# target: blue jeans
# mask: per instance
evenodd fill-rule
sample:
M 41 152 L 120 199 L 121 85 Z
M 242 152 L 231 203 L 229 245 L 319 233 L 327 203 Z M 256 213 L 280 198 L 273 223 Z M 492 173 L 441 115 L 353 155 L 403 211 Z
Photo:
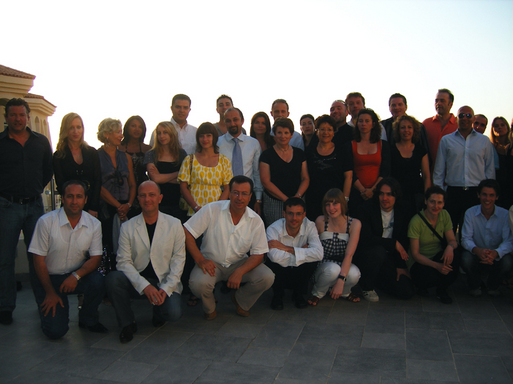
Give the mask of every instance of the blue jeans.
M 124 273 L 120 271 L 113 271 L 108 274 L 106 278 L 107 294 L 115 310 L 119 326 L 123 328 L 131 324 L 135 321 L 135 317 L 130 305 L 130 299 L 147 299 L 146 295 L 138 293 Z M 177 321 L 182 315 L 182 310 L 181 295 L 174 291 L 171 296 L 167 296 L 163 304 L 159 306 L 153 306 L 153 318 L 160 321 Z M 158 281 L 151 278 L 148 282 L 158 289 L 157 285 Z
M 44 211 L 43 204 L 40 196 L 36 201 L 23 205 L 16 203 L 12 203 L 0 196 L 0 311 L 7 311 L 11 312 L 15 309 L 16 303 L 15 256 L 16 258 L 16 250 L 21 230 L 23 231 L 25 244 L 28 249 L 38 218 L 43 215 Z M 27 252 L 31 285 L 34 287 L 34 284 L 37 279 L 32 260 L 32 255 Z
M 486 283 L 487 289 L 494 290 L 498 289 L 507 273 L 512 270 L 513 264 L 513 258 L 512 254 L 505 255 L 499 260 L 494 260 L 493 265 L 482 264 L 477 256 L 466 250 L 462 252 L 461 266 L 467 275 L 467 281 L 470 289 L 473 290 L 481 287 L 481 274 L 484 272 L 488 272 L 488 278 Z
M 34 287 L 34 292 L 39 309 L 39 313 L 43 332 L 46 336 L 52 339 L 57 339 L 65 335 L 69 329 L 69 303 L 67 297 L 68 293 L 63 293 L 59 292 L 60 286 L 70 275 L 69 273 L 62 275 L 50 275 L 50 280 L 55 291 L 62 300 L 64 307 L 57 304 L 54 318 L 50 311 L 46 317 L 40 307 L 46 296 L 46 292 L 38 279 Z M 99 319 L 98 308 L 105 294 L 105 277 L 95 270 L 79 280 L 74 292 L 68 294 L 84 294 L 84 299 L 82 307 L 79 312 L 79 322 L 87 326 L 92 326 L 98 323 Z

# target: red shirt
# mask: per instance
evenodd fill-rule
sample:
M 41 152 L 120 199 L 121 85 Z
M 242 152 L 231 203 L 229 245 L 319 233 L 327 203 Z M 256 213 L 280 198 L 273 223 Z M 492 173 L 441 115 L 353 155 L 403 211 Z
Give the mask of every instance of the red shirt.
M 425 119 L 423 122 L 426 132 L 429 148 L 433 163 L 433 165 L 436 160 L 437 152 L 440 140 L 444 136 L 448 134 L 452 133 L 456 131 L 458 127 L 457 121 L 455 116 L 451 113 L 448 121 L 442 131 L 441 122 L 438 115 Z
M 359 154 L 357 150 L 357 142 L 353 140 L 352 144 L 354 167 L 354 171 L 357 179 L 359 180 L 363 187 L 367 188 L 371 188 L 376 182 L 379 176 L 381 163 L 381 139 L 377 144 L 377 153 L 368 155 Z

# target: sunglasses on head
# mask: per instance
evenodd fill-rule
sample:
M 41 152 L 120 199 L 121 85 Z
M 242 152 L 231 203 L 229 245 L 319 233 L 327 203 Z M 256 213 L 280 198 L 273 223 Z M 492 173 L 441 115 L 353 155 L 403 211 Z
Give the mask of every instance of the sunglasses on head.
M 470 113 L 460 113 L 458 116 L 460 119 L 465 117 L 469 119 L 470 119 L 474 116 Z

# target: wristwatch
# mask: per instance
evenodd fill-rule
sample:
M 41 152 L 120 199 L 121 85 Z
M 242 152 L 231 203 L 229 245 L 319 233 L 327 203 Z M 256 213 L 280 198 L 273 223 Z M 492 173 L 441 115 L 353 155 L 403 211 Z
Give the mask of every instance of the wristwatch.
M 345 283 L 347 279 L 346 276 L 340 275 L 336 278 L 343 280 Z
M 78 282 L 81 278 L 76 272 L 72 272 L 72 274 L 76 279 Z

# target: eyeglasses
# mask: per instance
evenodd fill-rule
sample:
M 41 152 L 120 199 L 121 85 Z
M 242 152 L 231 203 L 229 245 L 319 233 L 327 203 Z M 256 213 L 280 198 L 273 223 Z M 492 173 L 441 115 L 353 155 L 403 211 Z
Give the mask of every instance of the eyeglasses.
M 244 192 L 234 191 L 229 192 L 236 197 L 237 197 L 241 196 L 246 198 L 250 196 L 252 194 L 249 192 Z
M 462 118 L 466 117 L 466 118 L 470 119 L 474 116 L 470 113 L 460 113 L 458 116 L 458 118 L 462 119 Z

